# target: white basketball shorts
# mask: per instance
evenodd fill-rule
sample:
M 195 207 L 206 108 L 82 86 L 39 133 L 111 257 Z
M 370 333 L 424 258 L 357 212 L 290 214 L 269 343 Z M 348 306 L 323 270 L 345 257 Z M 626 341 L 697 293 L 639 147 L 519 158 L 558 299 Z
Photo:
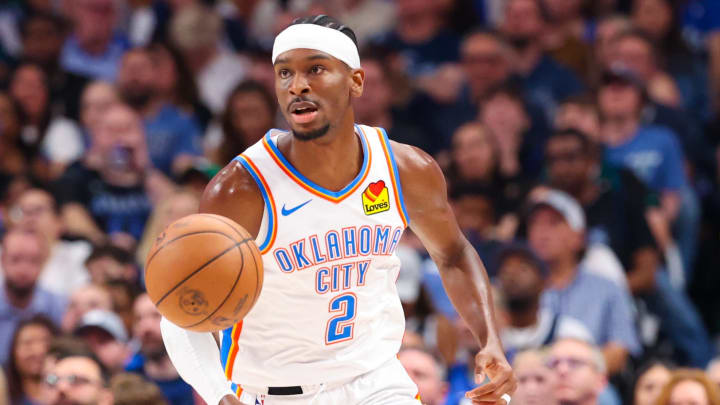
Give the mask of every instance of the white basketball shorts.
M 253 387 L 242 385 L 243 390 L 240 396 L 240 401 L 245 405 L 399 405 L 421 405 L 418 395 L 418 389 L 398 360 L 394 358 L 377 369 L 366 373 L 349 380 L 325 384 L 302 386 L 302 394 L 280 395 L 268 395 L 268 387 Z

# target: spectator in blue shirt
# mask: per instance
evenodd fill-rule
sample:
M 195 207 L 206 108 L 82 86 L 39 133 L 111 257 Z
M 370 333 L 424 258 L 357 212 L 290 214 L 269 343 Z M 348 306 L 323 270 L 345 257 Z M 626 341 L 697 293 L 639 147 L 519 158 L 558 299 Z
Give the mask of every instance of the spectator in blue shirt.
M 175 369 L 168 356 L 162 338 L 160 328 L 161 316 L 147 294 L 142 294 L 135 299 L 133 311 L 134 315 L 133 336 L 140 342 L 140 347 L 126 367 L 126 371 L 139 373 L 158 385 L 171 405 L 195 405 L 192 387 L 182 380 Z
M 150 53 L 146 49 L 137 48 L 125 53 L 121 63 L 117 82 L 121 95 L 125 101 L 141 115 L 143 119 L 149 153 L 153 166 L 168 176 L 172 176 L 182 173 L 192 165 L 195 157 L 201 154 L 199 142 L 200 129 L 194 118 L 183 112 L 176 106 L 165 100 L 161 97 L 157 87 L 157 70 Z
M 558 103 L 568 97 L 580 93 L 583 89 L 583 85 L 574 73 L 554 60 L 544 50 L 542 39 L 547 23 L 538 0 L 511 0 L 506 3 L 505 17 L 500 26 L 502 31 L 507 37 L 515 50 L 517 58 L 513 67 L 516 74 L 520 76 L 527 98 L 532 102 L 543 107 L 549 122 Z
M 41 313 L 49 317 L 55 324 L 59 325 L 66 306 L 66 301 L 61 297 L 47 291 L 37 285 L 38 277 L 48 256 L 48 246 L 43 236 L 38 233 L 22 230 L 10 229 L 4 236 L 2 240 L 2 251 L 0 258 L 4 280 L 0 289 L 0 365 L 5 365 L 8 360 L 8 353 L 13 332 L 20 321 Z
M 542 260 L 546 262 L 549 268 L 549 276 L 546 289 L 541 299 L 541 305 L 560 315 L 572 317 L 581 321 L 589 330 L 595 343 L 602 348 L 608 367 L 608 374 L 613 375 L 624 369 L 629 354 L 639 355 L 641 351 L 633 319 L 629 295 L 613 282 L 590 273 L 579 267 L 580 252 L 584 249 L 585 216 L 581 207 L 573 198 L 562 192 L 551 189 L 535 197 L 528 217 L 527 232 L 529 244 Z
M 118 64 L 129 43 L 125 37 L 115 32 L 116 25 L 119 14 L 118 6 L 120 3 L 114 0 L 74 0 L 70 16 L 74 29 L 70 36 L 66 41 L 61 54 L 61 65 L 66 71 L 78 74 L 93 79 L 113 80 L 116 76 Z

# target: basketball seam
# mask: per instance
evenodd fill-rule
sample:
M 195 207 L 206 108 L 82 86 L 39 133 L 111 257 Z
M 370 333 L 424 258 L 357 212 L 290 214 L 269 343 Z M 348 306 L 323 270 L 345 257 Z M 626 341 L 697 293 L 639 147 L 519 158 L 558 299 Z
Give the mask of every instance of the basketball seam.
M 215 214 L 203 213 L 198 214 L 206 217 L 210 217 L 223 223 L 227 225 L 241 237 L 245 236 L 238 230 L 229 222 L 222 219 L 223 217 L 219 215 Z M 255 266 L 256 278 L 256 284 L 255 293 L 253 299 L 253 304 L 256 300 L 260 292 L 259 283 L 259 273 L 257 263 L 257 261 L 253 252 L 250 252 Z
M 233 284 L 226 296 L 220 304 L 206 317 L 200 321 L 190 325 L 180 326 L 183 328 L 187 328 L 196 326 L 204 322 L 214 315 L 227 301 L 230 296 L 231 296 L 241 277 L 244 269 L 244 255 L 242 251 L 241 247 L 248 240 L 245 240 L 239 245 L 234 246 L 237 247 L 241 257 L 241 262 L 240 269 L 237 273 L 236 279 Z
M 159 307 L 164 300 L 166 298 L 173 292 L 189 279 L 198 273 L 213 262 L 218 259 L 231 250 L 251 240 L 251 238 L 248 238 L 241 241 L 237 242 L 224 250 L 209 260 L 190 274 L 180 281 L 160 298 L 156 303 L 156 307 Z
M 165 247 L 171 243 L 185 237 L 199 234 L 206 233 L 219 234 L 224 236 L 231 240 L 235 240 L 234 238 L 224 232 L 208 230 L 199 231 L 191 232 L 184 234 L 178 236 L 166 242 L 157 248 L 156 250 L 148 259 L 145 266 L 147 271 L 149 267 L 150 263 L 155 256 Z

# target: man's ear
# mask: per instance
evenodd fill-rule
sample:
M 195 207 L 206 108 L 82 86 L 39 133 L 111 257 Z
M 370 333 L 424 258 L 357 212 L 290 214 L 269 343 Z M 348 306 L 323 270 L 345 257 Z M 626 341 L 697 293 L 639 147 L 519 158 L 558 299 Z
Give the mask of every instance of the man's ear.
M 351 75 L 351 81 L 352 79 L 351 88 L 351 95 L 354 97 L 358 97 L 362 96 L 363 92 L 364 80 L 365 74 L 364 70 L 360 68 L 361 69 L 353 69 Z

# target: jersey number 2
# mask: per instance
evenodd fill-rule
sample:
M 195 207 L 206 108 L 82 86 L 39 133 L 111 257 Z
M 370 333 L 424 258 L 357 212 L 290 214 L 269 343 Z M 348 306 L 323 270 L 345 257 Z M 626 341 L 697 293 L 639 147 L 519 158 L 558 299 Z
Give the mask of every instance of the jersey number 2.
M 353 339 L 354 325 L 354 321 L 357 309 L 357 297 L 352 293 L 345 293 L 335 297 L 330 301 L 329 308 L 329 313 L 340 312 L 328 320 L 326 331 L 325 343 L 328 345 Z

